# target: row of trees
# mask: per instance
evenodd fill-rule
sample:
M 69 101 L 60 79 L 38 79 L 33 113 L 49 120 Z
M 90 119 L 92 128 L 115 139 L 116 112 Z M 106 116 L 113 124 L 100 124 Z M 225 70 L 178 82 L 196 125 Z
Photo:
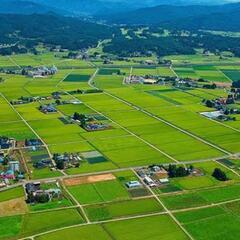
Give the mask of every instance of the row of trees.
M 191 32 L 185 35 L 182 34 L 181 31 L 177 31 L 166 36 L 159 36 L 153 35 L 157 30 L 152 29 L 153 33 L 149 29 L 142 33 L 143 37 L 137 36 L 131 29 L 128 33 L 128 38 L 121 33 L 115 34 L 111 42 L 104 47 L 104 51 L 119 55 L 125 57 L 132 56 L 137 53 L 143 55 L 147 56 L 149 52 L 153 52 L 160 56 L 184 54 L 195 54 L 195 49 L 202 48 L 208 51 L 213 52 L 219 55 L 219 58 L 221 58 L 219 52 L 226 51 L 230 51 L 236 56 L 240 56 L 239 38 L 235 38 L 231 37 L 216 35 L 210 33 L 206 33 L 197 31 Z
M 195 167 L 191 166 L 188 168 L 187 168 L 180 166 L 173 165 L 169 165 L 167 169 L 169 177 L 172 178 L 180 177 L 184 177 L 189 176 L 194 169 L 194 168 Z M 215 178 L 220 181 L 225 181 L 229 180 L 225 172 L 219 168 L 215 168 L 212 175 Z

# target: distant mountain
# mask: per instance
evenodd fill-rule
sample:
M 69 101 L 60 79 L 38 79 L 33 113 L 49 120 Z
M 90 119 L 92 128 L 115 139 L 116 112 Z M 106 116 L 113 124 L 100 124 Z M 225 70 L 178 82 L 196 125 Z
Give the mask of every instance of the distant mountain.
M 239 32 L 240 30 L 240 22 L 239 18 L 240 14 L 240 4 L 238 8 L 234 10 L 221 13 L 215 13 L 207 15 L 201 15 L 199 16 L 180 19 L 177 21 L 171 21 L 164 23 L 163 22 L 163 26 L 170 28 L 181 29 L 192 30 L 196 30 L 200 29 L 205 30 L 209 30 L 230 31 L 235 31 Z
M 186 21 L 184 20 L 190 18 L 193 20 L 196 19 L 201 20 L 202 16 L 211 18 L 211 14 L 227 14 L 232 11 L 236 11 L 239 7 L 240 3 L 231 4 L 212 6 L 199 5 L 181 6 L 161 5 L 153 7 L 148 8 L 144 8 L 128 12 L 124 14 L 118 15 L 113 15 L 104 18 L 110 23 L 122 24 L 145 25 L 155 25 L 169 22 L 170 24 L 178 23 L 178 21 L 182 22 Z M 230 14 L 225 20 L 227 23 L 226 19 L 230 20 L 231 16 Z
M 123 2 L 108 1 L 102 0 L 70 0 L 72 1 L 66 0 L 30 0 L 32 1 L 49 7 L 53 7 L 67 11 L 75 15 L 85 15 L 106 14 L 110 14 L 123 11 L 131 10 L 135 9 L 131 4 L 127 4 Z
M 202 4 L 206 5 L 221 4 L 227 1 L 233 1 L 231 0 L 186 0 L 122 0 L 62 0 L 0 0 L 0 13 L 8 13 L 25 14 L 42 13 L 53 12 L 64 15 L 89 15 L 109 15 L 136 10 L 142 8 L 153 7 L 158 5 L 179 6 L 183 6 L 196 4 L 197 5 Z
M 33 13 L 39 14 L 43 14 L 47 13 L 52 12 L 59 14 L 66 14 L 66 12 L 62 10 L 57 9 L 53 7 L 49 7 L 41 4 L 28 1 L 18 0 L 0 0 L 0 13 L 20 14 L 35 14 Z

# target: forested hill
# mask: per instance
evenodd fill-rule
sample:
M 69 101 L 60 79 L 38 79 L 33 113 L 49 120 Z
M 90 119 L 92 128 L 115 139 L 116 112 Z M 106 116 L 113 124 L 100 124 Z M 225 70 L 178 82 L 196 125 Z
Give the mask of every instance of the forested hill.
M 197 5 L 183 6 L 178 6 L 162 5 L 154 7 L 148 8 L 144 8 L 129 12 L 125 14 L 114 16 L 107 17 L 106 20 L 111 23 L 121 24 L 142 25 L 154 25 L 165 24 L 171 27 L 176 27 L 199 28 L 202 26 L 205 28 L 209 27 L 212 29 L 219 25 L 225 29 L 228 27 L 236 29 L 238 26 L 237 21 L 240 25 L 239 16 L 237 18 L 237 13 L 240 8 L 240 3 L 230 4 L 214 6 L 201 6 Z M 222 24 L 225 20 L 225 26 Z
M 12 42 L 12 40 L 17 41 L 19 40 L 27 42 L 33 41 L 56 45 L 61 45 L 65 48 L 74 49 L 78 49 L 97 45 L 98 41 L 102 39 L 111 38 L 113 34 L 116 30 L 111 27 L 87 22 L 74 18 L 64 17 L 56 15 L 43 15 L 39 14 L 27 15 L 5 14 L 0 14 L 0 42 Z
M 165 22 L 162 26 L 169 28 L 181 29 L 192 30 L 196 30 L 200 29 L 209 30 L 230 31 L 240 31 L 240 5 L 239 8 L 233 11 L 232 11 L 225 13 L 214 13 L 210 15 L 202 15 L 194 17 L 191 17 L 180 19 L 177 21 L 173 21 Z
M 37 3 L 28 1 L 29 0 L 24 1 L 14 0 L 0 0 L 0 13 L 3 14 L 23 14 L 25 15 L 37 13 L 35 14 L 44 14 L 52 12 L 63 15 L 70 14 L 65 10 L 59 9 L 52 7 L 51 7 Z
M 111 23 L 124 24 L 147 24 L 145 25 L 154 24 L 158 24 L 167 21 L 184 18 L 187 17 L 199 15 L 203 14 L 207 12 L 213 12 L 215 11 L 215 7 L 203 6 L 176 6 L 164 5 L 160 5 L 160 6 L 148 8 L 144 8 L 133 11 L 123 14 L 115 16 L 110 16 L 106 19 Z

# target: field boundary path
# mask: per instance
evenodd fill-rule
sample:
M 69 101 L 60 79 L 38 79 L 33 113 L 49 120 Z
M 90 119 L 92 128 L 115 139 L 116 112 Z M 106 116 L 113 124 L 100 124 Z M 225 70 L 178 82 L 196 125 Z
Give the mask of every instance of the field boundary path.
M 139 111 L 167 125 L 193 138 L 218 150 L 227 155 L 231 155 L 232 153 L 227 151 L 224 149 L 216 145 L 205 140 L 198 136 L 194 135 L 194 134 L 179 127 L 157 116 L 143 109 L 142 108 L 123 99 L 108 92 L 98 88 L 91 82 L 89 82 L 89 86 L 90 86 L 97 90 L 102 90 L 104 94 L 105 94 L 127 105 L 138 111 Z
M 12 109 L 22 120 L 25 124 L 36 136 L 37 137 L 42 141 L 43 145 L 46 149 L 51 159 L 52 159 L 52 155 L 49 149 L 47 144 L 45 142 L 38 134 L 30 125 L 22 116 L 11 104 L 5 96 L 1 93 L 0 94 Z M 55 163 L 54 164 L 55 166 Z
M 104 117 L 121 128 L 122 129 L 127 132 L 131 135 L 137 138 L 143 142 L 147 145 L 159 152 L 168 158 L 172 160 L 177 163 L 179 163 L 179 161 L 173 157 L 161 150 L 152 144 L 142 138 L 131 131 L 124 127 L 107 116 L 97 110 L 91 106 L 85 103 L 84 103 L 85 105 L 100 115 Z M 71 96 L 77 100 L 79 100 L 79 99 L 67 92 L 65 93 Z M 97 88 L 95 87 L 95 89 L 99 89 Z
M 131 103 L 116 96 L 108 92 L 104 91 L 105 94 L 110 96 L 114 98 L 119 101 L 120 101 L 137 110 L 159 121 L 164 123 L 169 126 L 187 135 L 192 137 L 193 138 L 197 139 L 197 140 L 210 146 L 228 155 L 231 155 L 232 153 L 227 151 L 224 149 L 218 146 L 203 139 L 202 138 L 195 135 L 190 132 L 183 129 L 161 118 L 139 107 Z
M 103 224 L 104 223 L 114 222 L 126 220 L 137 219 L 147 217 L 163 215 L 169 215 L 174 221 L 188 237 L 192 240 L 194 240 L 194 239 L 188 232 L 175 217 L 173 214 L 176 213 L 186 212 L 196 210 L 214 207 L 220 206 L 225 204 L 232 203 L 240 201 L 240 198 L 209 204 L 202 206 L 188 208 L 173 210 L 169 210 L 162 202 L 149 186 L 144 183 L 142 179 L 140 179 L 135 170 L 136 169 L 131 169 L 138 178 L 143 184 L 150 191 L 152 195 L 164 209 L 165 211 L 153 213 L 137 215 L 138 216 L 118 217 L 120 218 L 105 220 L 82 223 L 81 223 L 69 226 L 58 228 L 43 232 L 37 234 L 22 238 L 17 239 L 22 240 L 35 239 L 35 237 L 37 237 L 48 234 L 71 228 L 84 226 L 89 225 Z M 74 205 L 76 206 L 67 207 L 66 209 L 71 208 L 77 208 L 78 206 Z
M 136 176 L 146 188 L 150 191 L 152 195 L 156 200 L 163 208 L 166 212 L 172 219 L 181 229 L 189 238 L 189 239 L 194 240 L 194 239 L 190 234 L 181 224 L 176 218 L 173 214 L 164 204 L 158 197 L 154 192 L 149 185 L 145 184 L 145 183 L 138 175 L 135 171 L 134 169 L 131 170 L 134 172 Z

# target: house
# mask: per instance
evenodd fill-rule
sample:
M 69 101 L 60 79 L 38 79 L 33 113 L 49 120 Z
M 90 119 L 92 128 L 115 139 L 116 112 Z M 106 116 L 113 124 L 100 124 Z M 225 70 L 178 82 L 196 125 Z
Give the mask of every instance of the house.
M 11 139 L 7 137 L 0 137 L 0 149 L 8 149 L 14 146 L 14 139 Z
M 146 59 L 148 60 L 145 60 L 144 64 L 149 65 L 154 65 L 156 63 L 152 60 L 150 59 Z
M 50 75 L 55 75 L 58 71 L 57 67 L 53 65 L 54 66 L 50 67 L 42 66 L 37 68 L 29 67 L 24 69 L 24 75 L 26 75 L 33 78 L 43 78 Z
M 143 82 L 145 84 L 157 84 L 158 81 L 155 79 L 144 79 Z
M 55 107 L 51 104 L 47 104 L 49 105 L 43 105 L 39 107 L 39 110 L 44 113 L 46 114 L 49 113 L 56 113 L 57 111 Z
M 14 171 L 10 170 L 5 171 L 7 172 L 2 172 L 1 175 L 2 178 L 5 179 L 10 179 L 8 180 L 12 179 L 15 179 L 15 176 Z
M 78 105 L 83 103 L 82 102 L 78 100 L 70 100 L 70 103 L 74 105 Z
M 53 156 L 53 160 L 55 161 L 57 168 L 64 169 L 72 167 L 79 167 L 80 163 L 82 160 L 82 159 L 79 155 L 79 153 L 66 153 L 62 154 L 54 154 Z
M 36 182 L 32 183 L 27 183 L 25 186 L 25 190 L 27 194 L 29 194 L 37 191 L 40 190 L 41 184 L 40 182 Z
M 9 170 L 10 170 L 15 173 L 15 172 L 19 172 L 20 170 L 20 163 L 17 161 L 9 161 L 8 166 L 9 164 Z
M 165 184 L 169 183 L 169 179 L 167 178 L 161 178 L 163 179 L 159 179 L 159 181 L 161 184 Z
M 48 197 L 48 201 L 52 201 L 52 199 L 56 198 L 60 198 L 62 192 L 60 192 L 62 191 L 58 188 L 54 189 L 50 189 L 44 190 L 41 189 L 34 192 L 33 191 L 33 195 L 35 199 L 35 200 L 39 197 L 41 196 L 45 196 L 44 195 Z
M 39 146 L 43 145 L 42 141 L 39 139 L 26 139 L 25 142 L 25 146 L 36 146 L 34 147 Z
M 214 111 L 212 112 L 205 112 L 199 113 L 202 115 L 208 118 L 212 119 L 216 119 L 223 115 L 222 111 Z
M 42 169 L 47 167 L 51 167 L 52 165 L 52 161 L 47 159 L 43 159 L 45 160 L 41 160 L 35 163 L 34 164 L 33 166 L 38 169 Z
M 154 180 L 149 177 L 150 176 L 145 176 L 144 179 L 143 179 L 146 184 L 151 187 L 156 187 L 157 186 L 155 182 L 153 181 Z
M 106 124 L 104 124 L 97 122 L 89 122 L 91 123 L 87 123 L 84 127 L 86 130 L 91 131 L 96 131 L 108 129 L 110 128 L 110 126 Z
M 130 181 L 126 183 L 126 185 L 129 189 L 133 188 L 137 188 L 142 186 L 142 184 L 138 181 Z
M 127 84 L 139 84 L 144 83 L 144 78 L 141 76 L 132 75 L 127 77 L 124 79 L 124 82 Z

